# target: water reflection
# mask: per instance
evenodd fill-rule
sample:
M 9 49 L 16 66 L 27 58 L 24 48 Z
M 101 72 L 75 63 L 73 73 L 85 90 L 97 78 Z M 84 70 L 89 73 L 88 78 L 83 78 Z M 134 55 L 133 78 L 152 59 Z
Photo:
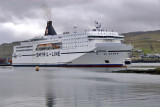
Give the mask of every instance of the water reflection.
M 55 107 L 52 105 L 55 105 L 55 100 L 54 102 L 55 99 L 53 95 L 49 93 L 46 95 L 46 107 Z
M 46 107 L 54 107 L 55 103 L 56 104 L 55 100 L 56 98 L 53 93 L 54 92 L 53 89 L 53 85 L 51 81 L 49 81 L 52 77 L 52 75 L 47 75 L 45 76 L 46 80 L 45 78 L 46 82 L 46 93 L 45 97 L 46 101 Z
M 112 107 L 128 107 L 129 104 L 132 107 L 138 106 L 140 107 L 140 102 L 144 102 L 143 107 L 150 106 L 154 105 L 155 107 L 159 104 L 150 103 L 153 101 L 156 92 L 159 95 L 155 98 L 159 99 L 160 95 L 157 91 L 158 90 L 160 89 L 160 88 L 155 85 L 160 79 L 160 78 L 155 76 L 149 75 L 126 74 L 117 74 L 109 73 L 107 72 L 108 68 L 97 68 L 93 69 L 85 68 L 78 69 L 80 68 L 68 68 L 64 70 L 63 68 L 54 71 L 54 72 L 49 70 L 49 71 L 46 76 L 46 80 L 47 82 L 46 87 L 47 91 L 46 98 L 46 106 L 49 107 L 53 107 L 57 106 L 64 107 L 105 107 L 107 106 Z M 152 78 L 152 81 L 148 80 L 148 78 Z M 153 94 L 150 94 L 150 93 L 152 89 Z M 158 100 L 154 100 L 158 102 L 160 101 Z M 155 77 L 158 79 L 153 79 Z M 147 97 L 149 96 L 147 95 L 153 95 L 151 96 Z M 147 83 L 148 85 L 145 84 Z
M 160 76 L 156 75 L 140 74 L 131 74 L 111 73 L 112 69 L 110 68 L 40 68 L 40 72 L 36 72 L 34 68 L 20 68 L 10 69 L 5 68 L 5 72 L 1 72 L 0 73 L 0 96 L 1 94 L 0 101 L 0 107 L 60 107 L 129 107 L 151 107 L 151 106 L 155 107 L 159 107 L 160 103 Z M 6 71 L 11 71 L 7 73 Z

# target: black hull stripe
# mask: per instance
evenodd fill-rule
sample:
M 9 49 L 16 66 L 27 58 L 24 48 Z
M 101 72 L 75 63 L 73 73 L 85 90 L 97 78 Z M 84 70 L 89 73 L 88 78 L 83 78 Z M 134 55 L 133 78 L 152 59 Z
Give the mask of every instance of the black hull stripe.
M 131 52 L 131 50 L 116 50 L 114 51 L 107 51 L 110 52 Z
M 60 54 L 70 54 L 83 53 L 96 53 L 93 51 L 90 51 L 86 52 L 74 52 L 62 53 Z
M 87 52 L 74 52 L 62 53 L 60 54 L 70 54 L 83 53 L 96 53 L 95 51 L 91 51 Z M 107 51 L 110 52 L 131 52 L 131 50 L 116 50 L 114 51 Z M 100 52 L 97 52 L 97 54 L 98 53 Z
M 32 55 L 21 55 L 24 56 L 35 56 L 35 54 L 30 54 Z

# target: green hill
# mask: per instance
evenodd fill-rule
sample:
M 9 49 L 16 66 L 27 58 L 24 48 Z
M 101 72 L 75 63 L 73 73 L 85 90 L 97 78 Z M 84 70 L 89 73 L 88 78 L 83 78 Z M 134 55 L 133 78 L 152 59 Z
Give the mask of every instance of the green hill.
M 11 43 L 5 43 L 0 45 L 0 58 L 12 58 L 13 48 L 13 46 L 20 44 L 19 42 L 13 42 Z
M 152 31 L 142 32 L 133 32 L 121 34 L 125 36 L 125 40 L 124 42 L 128 44 L 132 44 L 133 45 L 135 49 L 140 49 L 143 51 L 141 52 L 147 54 L 152 53 L 150 54 L 155 53 L 153 54 L 158 53 L 160 53 L 160 30 L 156 31 Z

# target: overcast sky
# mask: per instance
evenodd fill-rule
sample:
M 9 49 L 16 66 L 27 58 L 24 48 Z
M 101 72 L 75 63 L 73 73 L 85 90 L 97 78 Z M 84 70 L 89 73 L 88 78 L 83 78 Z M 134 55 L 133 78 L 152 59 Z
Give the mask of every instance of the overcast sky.
M 15 41 L 24 40 L 29 39 L 36 36 L 44 35 L 44 31 L 46 26 L 46 20 L 53 20 L 53 25 L 57 33 L 60 34 L 67 31 L 72 32 L 73 30 L 73 26 L 76 25 L 78 31 L 82 31 L 85 29 L 93 28 L 95 20 L 96 20 L 102 23 L 102 27 L 109 30 L 113 30 L 122 33 L 128 32 L 141 31 L 160 30 L 160 0 L 0 0 L 0 44 L 7 42 L 7 43 Z

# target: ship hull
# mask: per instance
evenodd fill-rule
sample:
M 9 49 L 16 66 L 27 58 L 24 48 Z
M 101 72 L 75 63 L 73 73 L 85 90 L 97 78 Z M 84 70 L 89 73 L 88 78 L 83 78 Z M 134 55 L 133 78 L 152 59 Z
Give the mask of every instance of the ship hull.
M 55 51 L 48 51 L 48 56 L 37 56 L 37 52 L 31 54 L 35 55 L 33 56 L 25 56 L 21 57 L 17 60 L 14 60 L 13 65 L 13 66 L 18 67 L 23 67 L 21 66 L 28 67 L 40 66 L 43 67 L 124 67 L 125 65 L 124 63 L 126 58 L 129 54 L 132 48 L 132 46 L 119 44 L 113 44 L 115 45 L 107 44 L 100 44 L 102 45 L 97 44 L 95 48 L 91 49 L 90 50 L 91 51 L 77 51 L 79 50 L 72 52 L 74 51 L 67 52 L 69 51 L 60 51 L 59 52 L 60 53 L 55 56 L 51 53 L 57 52 L 59 51 Z M 40 53 L 45 53 L 43 52 L 42 52 Z M 88 50 L 90 49 L 86 49 Z

